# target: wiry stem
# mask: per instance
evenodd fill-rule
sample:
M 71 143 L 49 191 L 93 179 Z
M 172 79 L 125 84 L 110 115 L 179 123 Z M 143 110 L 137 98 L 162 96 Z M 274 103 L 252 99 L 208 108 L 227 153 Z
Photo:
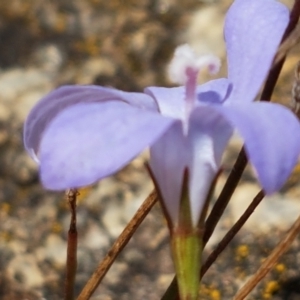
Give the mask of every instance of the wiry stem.
M 212 234 L 215 228 L 230 200 L 232 195 L 236 188 L 241 178 L 243 172 L 247 164 L 247 159 L 244 148 L 242 148 L 235 163 L 221 192 L 206 221 L 205 226 L 205 230 L 203 238 L 203 245 L 205 246 Z
M 270 101 L 272 95 L 277 81 L 282 68 L 286 58 L 285 54 L 280 61 L 277 61 L 275 57 L 274 63 L 276 60 L 276 62 L 271 69 L 269 73 L 262 93 L 261 98 L 262 101 Z M 284 42 L 289 36 L 295 28 L 298 22 L 300 14 L 300 0 L 296 0 L 290 14 L 290 20 L 288 25 L 283 36 L 281 44 L 285 43 Z
M 285 252 L 286 252 L 293 241 L 299 233 L 300 229 L 300 215 L 290 229 L 286 235 L 279 243 L 269 256 L 265 260 L 261 265 L 257 272 L 250 279 L 238 292 L 233 299 L 236 300 L 241 300 L 245 298 L 272 268 L 283 254 Z
M 146 199 L 140 207 L 134 216 L 125 228 L 106 255 L 102 262 L 98 266 L 93 274 L 88 281 L 78 297 L 77 300 L 85 300 L 89 299 L 102 280 L 113 263 L 118 255 L 126 245 L 129 241 L 136 230 L 147 215 L 151 209 L 157 201 L 157 194 L 154 190 Z
M 219 255 L 226 247 L 229 243 L 239 231 L 249 218 L 257 207 L 264 197 L 264 192 L 261 190 L 256 196 L 250 204 L 242 215 L 229 231 L 226 234 L 215 249 L 208 257 L 201 269 L 201 278 L 203 277 L 206 272 L 215 261 Z
M 76 215 L 76 204 L 78 192 L 76 189 L 71 189 L 67 194 L 67 198 L 69 206 L 70 206 L 71 214 L 70 227 L 68 232 L 67 255 L 66 272 L 65 291 L 65 295 L 64 300 L 74 300 L 74 289 L 75 279 L 77 267 L 77 240 Z

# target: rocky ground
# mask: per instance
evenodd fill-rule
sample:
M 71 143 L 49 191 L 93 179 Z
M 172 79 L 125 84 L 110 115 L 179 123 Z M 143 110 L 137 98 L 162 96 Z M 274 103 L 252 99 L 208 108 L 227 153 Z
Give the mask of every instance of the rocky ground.
M 12 0 L 7 3 L 0 0 L 0 166 L 0 286 L 0 298 L 6 300 L 51 300 L 62 299 L 63 289 L 67 229 L 70 216 L 64 194 L 46 192 L 39 183 L 36 165 L 24 151 L 22 143 L 22 125 L 30 109 L 38 99 L 57 86 L 64 84 L 97 84 L 110 86 L 129 91 L 140 91 L 147 85 L 170 85 L 164 72 L 175 46 L 183 42 L 189 42 L 200 52 L 212 51 L 224 60 L 225 52 L 222 37 L 223 18 L 229 1 L 220 2 L 216 1 L 135 0 L 123 1 L 60 1 Z M 78 254 L 78 275 L 76 281 L 76 294 L 80 291 L 99 262 L 152 188 L 152 184 L 144 167 L 146 153 L 119 173 L 82 192 L 78 208 L 79 249 Z M 298 170 L 282 191 L 271 197 L 266 198 L 244 228 L 203 278 L 202 299 L 231 299 L 235 292 L 256 269 L 300 213 Z M 169 251 L 166 224 L 157 205 L 151 212 L 113 266 L 92 299 L 106 300 L 111 299 L 159 299 L 173 277 L 173 269 Z M 291 300 L 300 298 L 300 255 L 300 239 L 296 239 L 289 251 L 248 299 L 262 299 Z M 207 246 L 206 256 L 235 221 L 259 190 L 249 167 L 219 227 Z M 295 50 L 286 64 L 274 99 L 288 106 L 293 76 L 293 70 L 299 58 Z M 224 171 L 216 190 L 216 195 L 220 190 L 241 146 L 240 140 L 234 139 L 224 160 Z

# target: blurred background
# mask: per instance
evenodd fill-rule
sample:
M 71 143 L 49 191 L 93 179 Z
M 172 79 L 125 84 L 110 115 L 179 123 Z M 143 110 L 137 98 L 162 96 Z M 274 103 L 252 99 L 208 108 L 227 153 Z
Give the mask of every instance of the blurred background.
M 128 91 L 140 91 L 151 85 L 167 86 L 171 85 L 166 75 L 166 68 L 177 45 L 188 42 L 200 53 L 213 53 L 223 60 L 222 76 L 226 76 L 225 48 L 222 30 L 225 12 L 232 1 L 160 0 L 130 0 L 124 1 L 38 0 L 0 0 L 0 272 L 0 298 L 6 300 L 63 299 L 63 289 L 67 231 L 70 217 L 64 194 L 45 191 L 39 183 L 37 166 L 24 151 L 22 143 L 22 125 L 29 111 L 40 98 L 56 87 L 67 84 L 93 84 L 109 86 Z M 79 233 L 78 272 L 76 283 L 76 295 L 80 291 L 100 260 L 153 187 L 143 165 L 148 153 L 144 153 L 118 174 L 82 191 L 78 207 L 78 229 Z M 281 192 L 265 200 L 247 225 L 204 278 L 201 299 L 231 299 L 237 289 L 257 267 L 282 236 L 300 212 L 298 173 L 297 169 L 289 182 Z M 168 246 L 168 233 L 165 221 L 157 204 L 114 265 L 92 299 L 106 300 L 111 299 L 159 299 L 173 277 L 173 269 Z M 259 286 L 250 299 L 300 299 L 299 275 L 300 257 L 298 240 L 270 274 Z M 211 250 L 243 211 L 259 190 L 253 172 L 248 168 L 229 208 L 207 248 Z M 300 57 L 296 48 L 284 68 L 274 100 L 289 105 L 294 68 Z M 241 142 L 237 137 L 231 144 L 224 160 L 224 171 L 216 190 L 216 195 L 221 188 L 240 148 Z M 209 79 L 204 73 L 202 81 Z

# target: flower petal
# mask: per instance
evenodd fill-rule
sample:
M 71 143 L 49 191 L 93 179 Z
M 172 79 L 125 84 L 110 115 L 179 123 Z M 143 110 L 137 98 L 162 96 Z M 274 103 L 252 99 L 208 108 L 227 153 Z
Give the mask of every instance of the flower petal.
M 157 103 L 159 110 L 163 115 L 182 120 L 186 118 L 185 112 L 186 106 L 185 93 L 186 91 L 184 86 L 172 88 L 156 87 L 149 87 L 144 90 L 145 93 L 153 97 Z M 215 104 L 222 103 L 227 97 L 231 90 L 231 84 L 229 80 L 225 78 L 219 78 L 221 79 L 212 80 L 201 85 L 198 85 L 196 90 L 198 102 L 198 104 Z
M 259 181 L 266 193 L 272 193 L 281 188 L 284 183 L 287 179 L 295 165 L 300 152 L 300 123 L 293 113 L 286 108 L 278 104 L 270 103 L 264 103 L 257 102 L 253 103 L 223 107 L 218 107 L 218 109 L 237 129 L 244 140 L 247 154 L 257 173 Z
M 232 85 L 228 79 L 224 78 L 219 78 L 221 79 L 212 80 L 205 83 L 197 87 L 197 97 L 198 103 L 203 104 L 222 104 L 230 94 L 232 89 Z
M 194 225 L 196 226 L 199 220 L 200 214 L 212 183 L 219 169 L 223 153 L 228 142 L 233 132 L 232 126 L 228 122 L 218 111 L 216 111 L 211 107 L 199 107 L 193 111 L 190 120 L 190 126 L 188 136 L 189 145 L 188 148 L 190 152 L 189 159 L 189 170 L 190 177 L 189 188 L 192 212 L 192 217 Z
M 228 64 L 228 77 L 233 84 L 233 94 L 231 99 L 239 101 L 253 101 L 257 94 L 268 72 L 277 49 L 289 20 L 289 12 L 286 6 L 277 1 L 271 0 L 235 0 L 226 15 L 224 32 L 227 50 Z
M 120 101 L 109 101 L 100 103 L 84 103 L 77 104 L 65 109 L 55 117 L 46 129 L 41 140 L 40 151 L 40 168 L 41 180 L 46 188 L 54 190 L 60 190 L 88 185 L 115 172 L 124 166 L 144 149 L 151 144 L 172 124 L 173 120 L 165 118 L 158 114 L 137 108 Z
M 150 160 L 149 164 L 153 174 L 160 189 L 165 206 L 173 223 L 175 227 L 178 220 L 181 191 L 183 180 L 184 170 L 188 164 L 188 152 L 186 142 L 186 138 L 183 134 L 182 122 L 176 121 L 152 146 L 150 149 Z
M 185 108 L 186 104 L 185 99 L 185 87 L 181 86 L 181 87 L 168 88 L 160 87 L 148 87 L 143 91 L 147 94 L 153 97 L 157 103 L 157 104 L 162 115 L 178 119 L 184 119 L 185 115 Z
M 126 102 L 138 107 L 155 111 L 157 110 L 156 104 L 152 98 L 142 93 L 131 93 L 103 87 L 95 86 L 63 86 L 53 91 L 39 101 L 31 111 L 24 125 L 24 144 L 26 149 L 33 157 L 38 156 L 38 150 L 41 137 L 46 127 L 53 119 L 56 115 L 67 107 L 80 103 L 90 103 L 117 100 Z

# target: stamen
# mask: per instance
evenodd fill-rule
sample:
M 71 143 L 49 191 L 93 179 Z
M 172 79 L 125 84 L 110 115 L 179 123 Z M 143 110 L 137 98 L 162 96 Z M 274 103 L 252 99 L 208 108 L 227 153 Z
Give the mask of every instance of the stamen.
M 169 67 L 169 75 L 171 80 L 175 83 L 184 84 L 186 89 L 186 114 L 187 119 L 193 109 L 196 98 L 197 77 L 201 69 L 208 68 L 209 74 L 215 74 L 219 71 L 220 67 L 220 61 L 217 57 L 212 55 L 198 56 L 188 44 L 184 44 L 176 48 L 174 55 Z
M 195 63 L 197 59 L 197 57 L 193 50 L 192 50 L 188 44 L 183 44 L 185 45 L 178 46 L 175 50 L 174 56 L 170 64 L 169 69 L 169 76 L 172 82 L 180 84 L 185 84 L 187 80 L 187 76 L 186 72 L 187 68 L 195 69 Z M 199 71 L 196 68 L 195 71 Z
M 219 58 L 215 56 L 210 54 L 206 55 L 198 56 L 188 44 L 183 44 L 185 45 L 178 46 L 175 50 L 174 56 L 169 66 L 169 76 L 172 82 L 180 84 L 186 84 L 188 77 L 187 68 L 194 70 L 198 74 L 200 70 L 204 68 L 208 68 L 209 73 L 213 75 L 219 71 L 220 67 L 220 62 Z
M 185 83 L 186 111 L 186 117 L 188 118 L 194 106 L 194 103 L 196 99 L 196 95 L 197 79 L 199 71 L 189 67 L 187 67 L 185 72 L 186 74 L 187 79 Z

